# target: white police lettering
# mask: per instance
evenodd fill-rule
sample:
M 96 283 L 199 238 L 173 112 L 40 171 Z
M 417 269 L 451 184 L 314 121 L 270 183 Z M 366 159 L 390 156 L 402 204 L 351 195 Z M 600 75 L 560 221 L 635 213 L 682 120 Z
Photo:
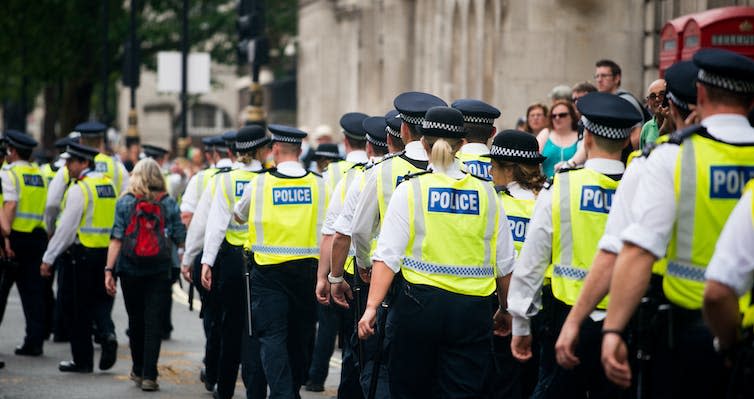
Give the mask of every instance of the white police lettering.
M 524 242 L 526 235 L 530 219 L 508 215 L 509 227 L 511 231 L 514 241 L 520 242 Z
M 239 198 L 243 195 L 243 193 L 249 182 L 250 181 L 236 181 L 235 191 L 235 195 L 238 199 Z
M 710 166 L 710 197 L 720 199 L 736 199 L 740 198 L 743 189 L 747 182 L 754 177 L 754 167 L 748 166 Z
M 448 188 L 430 188 L 429 192 L 428 211 L 433 212 L 438 212 L 462 214 L 479 214 L 479 193 L 474 190 L 459 190 Z
M 311 188 L 307 187 L 282 187 L 278 188 L 273 188 L 273 205 L 311 204 L 312 202 Z
M 609 213 L 613 196 L 616 190 L 607 189 L 597 186 L 583 186 L 581 196 L 580 209 L 583 211 L 588 211 L 604 213 Z

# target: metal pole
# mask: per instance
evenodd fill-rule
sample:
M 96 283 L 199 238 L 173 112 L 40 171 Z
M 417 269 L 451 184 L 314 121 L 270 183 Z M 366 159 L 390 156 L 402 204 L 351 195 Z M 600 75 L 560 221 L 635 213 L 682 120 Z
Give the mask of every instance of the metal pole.
M 181 74 L 181 138 L 187 138 L 187 60 L 189 48 L 188 25 L 189 0 L 183 0 L 182 21 L 182 46 L 181 55 L 182 59 L 181 66 L 182 71 Z
M 102 97 L 101 101 L 102 107 L 102 121 L 107 124 L 109 124 L 108 108 L 108 97 L 109 75 L 109 42 L 108 38 L 109 24 L 109 0 L 103 0 L 103 35 L 102 82 Z
M 137 60 L 136 22 L 137 0 L 130 0 L 130 48 L 131 54 L 128 67 L 130 75 L 134 75 L 134 71 L 139 67 Z M 136 110 L 136 89 L 135 76 L 132 76 L 132 81 L 130 87 L 130 108 L 128 114 L 128 122 L 127 137 L 138 137 L 138 132 L 137 128 L 138 120 L 138 114 Z

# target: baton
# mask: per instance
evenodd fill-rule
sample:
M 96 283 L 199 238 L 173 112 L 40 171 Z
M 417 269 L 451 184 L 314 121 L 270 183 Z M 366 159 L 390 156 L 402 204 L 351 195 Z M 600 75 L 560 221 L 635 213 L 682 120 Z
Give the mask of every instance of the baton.
M 251 281 L 250 272 L 248 268 L 244 274 L 245 280 L 246 302 L 248 335 L 249 337 L 253 336 L 252 327 L 252 323 L 251 292 L 250 283 Z
M 381 365 L 387 318 L 388 306 L 387 302 L 382 302 L 381 306 L 382 312 L 382 317 L 378 317 L 377 321 L 378 325 L 377 350 L 374 357 L 372 372 L 368 395 L 368 399 L 373 399 L 375 398 Z

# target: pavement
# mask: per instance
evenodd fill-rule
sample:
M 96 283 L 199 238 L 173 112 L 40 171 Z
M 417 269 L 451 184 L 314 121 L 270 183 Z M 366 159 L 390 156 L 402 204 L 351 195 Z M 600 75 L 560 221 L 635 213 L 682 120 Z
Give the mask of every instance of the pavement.
M 0 399 L 13 398 L 130 398 L 152 397 L 157 398 L 211 398 L 212 394 L 205 390 L 198 377 L 203 355 L 204 337 L 201 322 L 198 316 L 199 303 L 195 301 L 195 311 L 189 312 L 186 292 L 175 285 L 173 289 L 173 305 L 172 316 L 174 329 L 170 340 L 163 341 L 158 365 L 160 390 L 156 392 L 143 392 L 128 379 L 131 361 L 125 330 L 127 326 L 127 316 L 119 287 L 113 311 L 113 317 L 119 342 L 118 359 L 113 368 L 107 371 L 96 370 L 101 349 L 95 343 L 95 372 L 90 374 L 62 373 L 57 370 L 58 362 L 71 359 L 69 343 L 45 342 L 44 355 L 33 358 L 13 355 L 14 348 L 23 341 L 25 323 L 19 296 L 15 286 L 10 295 L 4 319 L 0 325 L 0 359 L 6 363 L 6 367 L 0 370 Z M 330 369 L 323 393 L 301 392 L 302 398 L 317 399 L 335 397 L 340 373 L 340 353 L 337 349 L 330 362 Z M 241 398 L 245 397 L 244 387 L 239 374 L 235 397 Z

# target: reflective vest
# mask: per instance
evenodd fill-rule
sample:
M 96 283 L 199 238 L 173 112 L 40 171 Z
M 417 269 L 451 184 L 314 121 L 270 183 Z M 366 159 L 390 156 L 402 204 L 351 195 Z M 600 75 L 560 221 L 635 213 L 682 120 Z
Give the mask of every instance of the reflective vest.
M 458 152 L 455 157 L 464 165 L 464 170 L 468 173 L 486 180 L 492 180 L 491 171 L 491 165 L 490 158 L 475 154 L 470 154 Z
M 46 181 L 40 172 L 38 167 L 30 164 L 25 165 L 21 164 L 17 164 L 10 167 L 8 170 L 9 175 L 14 184 L 19 197 L 16 209 L 15 217 L 12 222 L 12 230 L 22 232 L 28 233 L 38 228 L 45 229 L 45 224 L 43 219 L 47 193 L 47 186 Z
M 653 143 L 648 144 L 643 150 L 635 150 L 630 153 L 626 161 L 627 168 L 633 160 L 638 157 L 643 155 L 647 155 L 658 145 L 667 142 L 672 136 L 668 134 L 666 134 L 661 136 Z
M 529 223 L 534 211 L 535 200 L 517 199 L 505 192 L 501 192 L 500 197 L 502 201 L 503 208 L 506 214 L 512 235 L 514 246 L 517 252 L 517 256 L 519 255 L 524 243 Z
M 613 197 L 619 182 L 593 170 L 584 168 L 562 172 L 555 175 L 552 187 L 552 262 L 553 266 L 551 284 L 554 297 L 571 306 L 576 302 L 587 274 L 598 249 L 598 243 L 603 234 Z M 608 301 L 607 296 L 597 305 L 597 309 L 606 309 Z
M 84 212 L 77 232 L 80 243 L 85 247 L 90 248 L 107 248 L 109 244 L 111 231 L 114 223 L 115 211 L 117 199 L 116 190 L 110 179 L 104 176 L 98 177 L 86 176 L 82 179 L 74 183 L 81 188 L 84 201 Z
M 46 163 L 40 167 L 40 172 L 46 180 L 47 184 L 49 185 L 56 173 L 56 171 L 53 171 L 50 163 Z
M 744 311 L 742 322 L 742 326 L 747 329 L 754 327 L 754 304 L 751 299 L 749 307 Z M 750 207 L 752 208 L 752 213 L 751 228 L 754 229 L 754 180 L 750 180 L 745 189 L 745 190 L 749 192 L 751 201 Z
M 487 296 L 495 291 L 497 236 L 502 206 L 500 200 L 491 184 L 468 174 L 459 180 L 437 173 L 430 173 L 409 179 L 408 196 L 409 236 L 401 267 L 404 278 L 410 283 L 428 285 L 459 294 L 474 296 Z
M 335 193 L 341 195 L 341 202 L 345 204 L 345 199 L 348 191 L 351 184 L 359 184 L 359 189 L 362 190 L 366 182 L 366 167 L 362 164 L 356 164 L 348 170 L 343 178 L 345 179 L 344 184 L 341 185 L 340 193 Z M 346 261 L 344 265 L 344 271 L 352 275 L 354 274 L 355 254 L 353 247 L 349 247 L 348 259 Z
M 258 175 L 258 171 L 250 171 L 241 169 L 237 169 L 226 173 L 222 174 L 224 193 L 224 197 L 229 210 L 232 212 L 235 203 L 239 201 L 243 195 L 244 191 L 251 180 Z M 243 245 L 247 238 L 249 228 L 247 223 L 241 224 L 237 223 L 232 215 L 226 230 L 225 238 L 231 245 L 238 246 Z
M 347 171 L 353 167 L 355 163 L 350 161 L 340 160 L 342 161 L 333 162 L 329 164 L 325 172 L 326 181 L 327 187 L 326 187 L 329 193 L 334 192 L 335 187 L 341 178 L 345 175 Z
M 114 158 L 100 152 L 95 158 L 95 171 L 102 174 L 111 180 L 116 190 L 116 194 L 119 195 L 121 190 L 123 178 L 123 173 L 118 162 L 116 162 Z
M 197 178 L 199 179 L 196 186 L 198 191 L 196 196 L 197 200 L 201 198 L 202 194 L 213 177 L 220 169 L 212 167 L 199 172 L 200 176 Z
M 693 134 L 681 143 L 676 161 L 674 181 L 676 208 L 675 222 L 667 252 L 668 265 L 663 280 L 663 289 L 668 299 L 676 305 L 689 309 L 700 309 L 702 304 L 705 278 L 704 273 L 714 251 L 717 240 L 725 223 L 740 197 L 746 182 L 754 177 L 754 145 L 735 145 L 721 142 L 705 135 Z
M 324 182 L 319 176 L 309 173 L 301 177 L 285 177 L 273 172 L 260 174 L 251 181 L 248 188 L 251 193 L 249 215 L 249 233 L 244 247 L 253 252 L 256 264 L 261 266 L 278 264 L 299 259 L 319 258 L 319 237 L 329 198 Z

